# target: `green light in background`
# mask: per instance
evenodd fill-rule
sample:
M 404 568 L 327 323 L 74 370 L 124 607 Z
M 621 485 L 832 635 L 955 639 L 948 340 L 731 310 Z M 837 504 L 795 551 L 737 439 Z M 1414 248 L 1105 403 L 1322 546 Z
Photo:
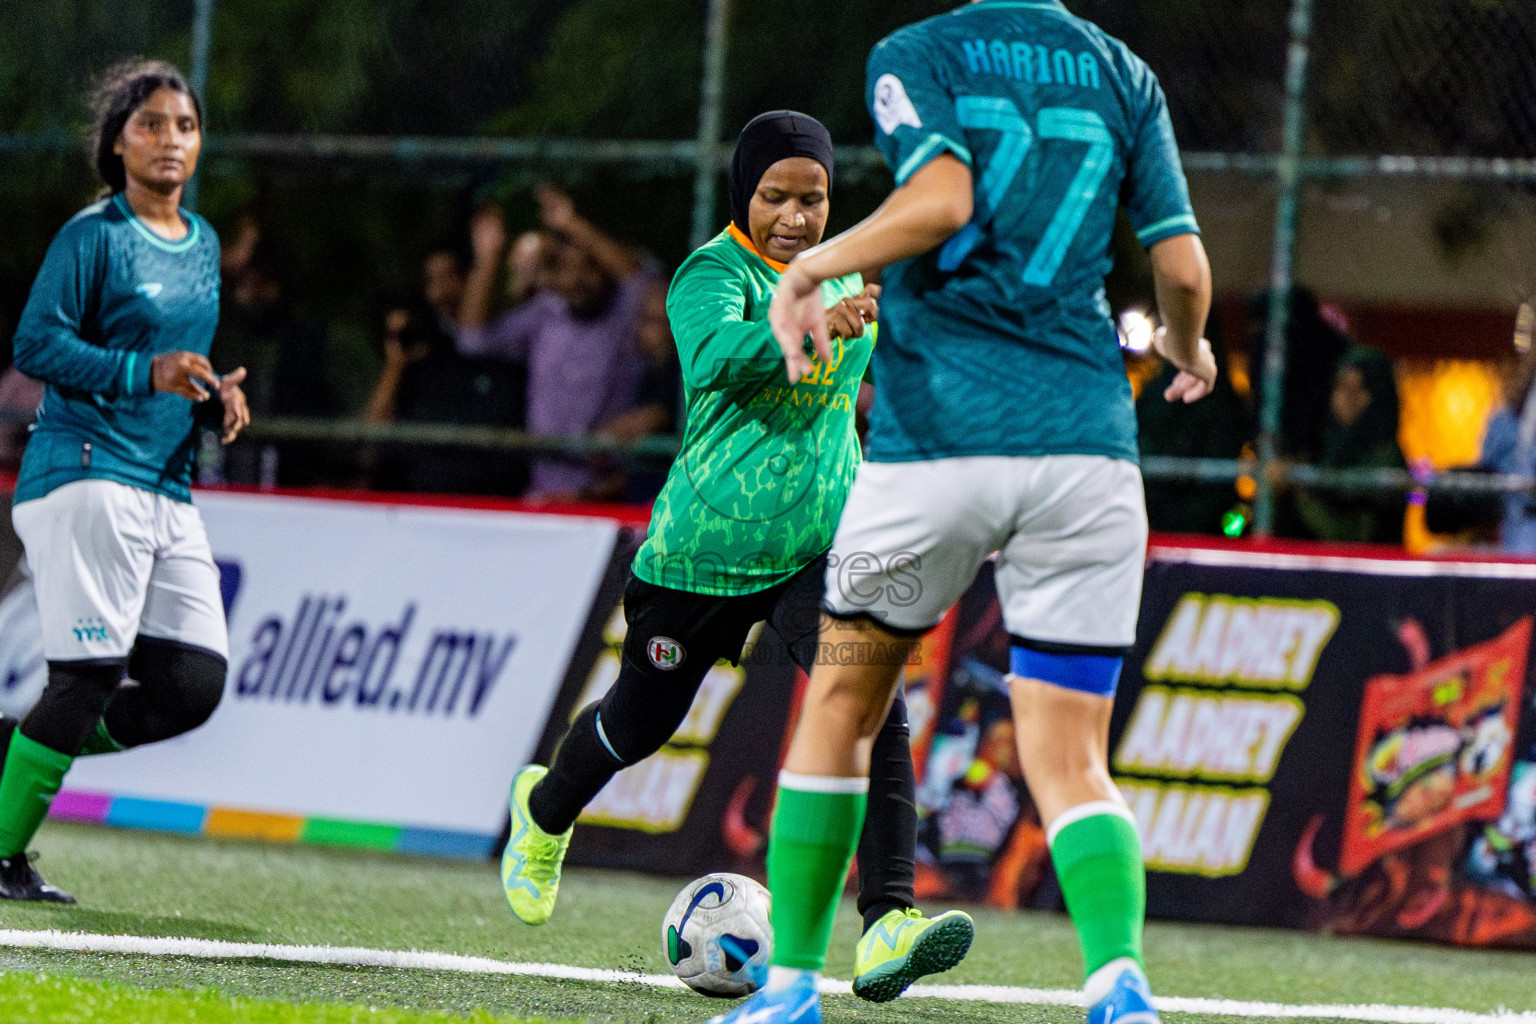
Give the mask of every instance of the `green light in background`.
M 1245 504 L 1241 504 L 1225 513 L 1222 520 L 1222 530 L 1224 535 L 1230 538 L 1241 538 L 1246 531 L 1251 520 L 1251 509 Z

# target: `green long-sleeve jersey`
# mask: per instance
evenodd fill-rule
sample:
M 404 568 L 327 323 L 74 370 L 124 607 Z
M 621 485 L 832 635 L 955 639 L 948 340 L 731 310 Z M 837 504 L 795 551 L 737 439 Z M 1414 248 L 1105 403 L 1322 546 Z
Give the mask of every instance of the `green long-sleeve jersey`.
M 834 342 L 834 362 L 815 361 L 811 372 L 791 387 L 766 316 L 783 267 L 761 257 L 744 234 L 730 228 L 691 255 L 676 274 L 669 291 L 668 312 L 680 356 L 687 410 L 683 445 L 654 508 L 648 535 L 634 562 L 635 575 L 651 584 L 708 595 L 741 595 L 763 590 L 788 578 L 829 547 L 861 457 L 855 425 L 855 400 L 875 341 L 873 325 L 858 339 Z M 821 286 L 826 306 L 863 291 L 862 278 L 854 274 Z

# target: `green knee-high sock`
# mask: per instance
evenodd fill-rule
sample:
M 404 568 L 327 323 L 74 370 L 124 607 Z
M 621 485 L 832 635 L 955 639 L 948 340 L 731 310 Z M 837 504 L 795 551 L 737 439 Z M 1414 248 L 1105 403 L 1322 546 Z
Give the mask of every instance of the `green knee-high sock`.
M 10 857 L 24 850 L 42 822 L 73 759 L 25 736 L 18 730 L 12 736 L 0 781 L 0 857 Z
M 868 779 L 797 776 L 787 772 L 781 774 L 767 862 L 774 934 L 772 965 L 814 971 L 823 970 L 837 905 L 861 830 L 867 803 Z
M 123 751 L 128 749 L 112 737 L 108 731 L 104 721 L 99 719 L 92 733 L 87 737 L 83 747 L 78 756 L 85 756 Z
M 1087 976 L 1114 959 L 1127 956 L 1142 964 L 1142 939 L 1145 910 L 1145 873 L 1136 826 L 1128 811 L 1121 804 L 1105 801 L 1079 806 L 1064 813 L 1051 826 L 1049 840 L 1051 854 L 1066 905 L 1079 936 Z

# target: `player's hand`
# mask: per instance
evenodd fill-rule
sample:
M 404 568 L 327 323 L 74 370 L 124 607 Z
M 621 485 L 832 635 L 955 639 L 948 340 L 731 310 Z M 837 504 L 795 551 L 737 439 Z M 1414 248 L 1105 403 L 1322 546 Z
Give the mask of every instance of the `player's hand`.
M 206 357 L 189 351 L 177 351 L 159 354 L 153 358 L 151 368 L 152 387 L 154 392 L 176 394 L 198 402 L 207 400 L 212 390 L 218 390 L 221 381 Z
M 223 429 L 221 437 L 222 443 L 227 445 L 233 442 L 244 428 L 249 425 L 251 419 L 246 397 L 240 385 L 247 376 L 247 371 L 243 366 L 221 377 L 218 388 L 224 410 Z
M 805 353 L 804 340 L 808 333 L 813 341 L 815 354 L 828 366 L 833 360 L 827 314 L 822 305 L 819 282 L 792 263 L 783 275 L 769 309 L 769 322 L 785 360 L 787 376 L 791 384 L 797 383 L 811 369 L 811 358 Z
M 862 337 L 866 325 L 878 319 L 878 300 L 881 290 L 880 285 L 869 285 L 858 295 L 844 299 L 826 310 L 830 336 L 837 339 L 852 339 Z
M 1194 363 L 1187 367 L 1178 365 L 1179 372 L 1164 393 L 1165 400 L 1171 403 L 1193 404 L 1209 395 L 1214 387 L 1218 372 L 1212 349 L 1208 340 L 1201 338 Z M 1161 328 L 1154 334 L 1153 345 L 1157 352 L 1172 361 L 1165 347 L 1166 330 Z

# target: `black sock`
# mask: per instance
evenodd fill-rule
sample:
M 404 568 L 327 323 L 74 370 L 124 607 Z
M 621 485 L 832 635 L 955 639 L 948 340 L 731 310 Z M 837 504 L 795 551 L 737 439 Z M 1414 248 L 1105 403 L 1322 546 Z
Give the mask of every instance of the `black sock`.
M 904 698 L 898 693 L 889 716 L 874 740 L 871 762 L 870 786 L 866 816 L 857 852 L 859 883 L 858 907 L 866 930 L 892 909 L 910 909 L 916 904 L 914 895 L 917 811 L 915 803 L 915 779 Z
M 861 910 L 862 926 L 861 934 L 870 930 L 888 913 L 893 910 L 903 910 L 911 909 L 910 905 L 893 902 L 879 902 Z
M 579 713 L 556 753 L 547 775 L 531 790 L 529 803 L 534 822 L 547 833 L 558 835 L 571 827 L 584 808 L 617 772 L 654 754 L 671 738 L 686 717 L 706 673 L 719 656 L 718 635 L 695 637 L 668 602 L 675 600 L 659 588 L 649 588 L 656 593 L 648 603 L 626 596 L 626 614 L 631 619 L 618 677 L 602 700 Z M 658 635 L 687 638 L 682 665 L 668 670 L 656 666 L 649 659 L 647 637 Z M 697 602 L 703 599 L 684 594 L 684 600 Z
M 605 747 L 598 733 L 599 703 L 594 703 L 579 713 L 560 745 L 547 774 L 529 793 L 529 811 L 535 823 L 548 834 L 559 835 L 571 827 L 583 809 L 625 764 L 614 757 Z

